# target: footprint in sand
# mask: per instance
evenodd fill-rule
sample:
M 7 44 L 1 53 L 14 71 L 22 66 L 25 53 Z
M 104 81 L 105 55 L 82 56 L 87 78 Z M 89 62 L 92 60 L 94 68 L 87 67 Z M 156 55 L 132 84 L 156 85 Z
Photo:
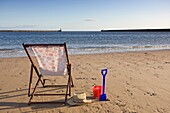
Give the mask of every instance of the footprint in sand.
M 115 104 L 119 106 L 120 107 L 125 107 L 126 105 L 126 103 L 125 103 L 120 100 L 116 100 Z
M 165 69 L 161 66 L 158 66 L 159 69 Z
M 96 80 L 98 78 L 91 78 L 92 80 Z
M 156 77 L 159 78 L 158 75 L 159 74 L 154 74 L 152 75 Z
M 145 95 L 147 94 L 151 96 L 156 96 L 156 94 L 154 90 L 153 89 L 149 89 L 149 91 L 145 91 L 147 92 L 143 94 Z
M 82 77 L 84 78 L 81 77 L 79 78 L 74 78 L 77 80 L 86 80 L 84 79 L 88 80 L 88 78 Z
M 127 91 L 130 95 L 131 97 L 133 94 L 128 88 L 127 90 Z
M 126 80 L 126 85 L 130 85 L 131 84 L 127 81 Z
M 152 92 L 145 92 L 151 96 L 156 96 L 156 93 Z
M 166 112 L 164 108 L 157 108 L 157 112 L 161 113 L 165 113 Z

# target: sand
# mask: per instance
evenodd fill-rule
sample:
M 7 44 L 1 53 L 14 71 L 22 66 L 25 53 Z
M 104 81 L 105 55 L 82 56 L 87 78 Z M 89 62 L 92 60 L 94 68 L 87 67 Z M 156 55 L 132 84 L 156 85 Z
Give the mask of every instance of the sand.
M 65 106 L 62 104 L 33 104 L 28 107 L 27 103 L 29 99 L 27 95 L 28 84 L 29 80 L 30 64 L 28 58 L 4 58 L 0 59 L 0 112 L 43 112 L 66 113 L 121 113 L 119 112 L 128 113 L 155 113 L 170 113 L 170 50 L 162 50 L 162 51 L 138 52 L 113 53 L 107 54 L 78 55 L 70 55 L 70 61 L 72 65 L 72 74 L 75 86 L 72 90 L 72 94 L 84 91 L 88 97 L 93 97 L 92 87 L 95 85 L 101 85 L 102 81 L 101 69 L 106 68 L 109 70 L 108 74 L 106 77 L 106 93 L 110 101 L 106 101 L 102 102 L 96 101 L 90 104 L 79 106 Z M 34 102 L 39 101 L 51 100 L 53 101 L 58 99 L 58 97 L 34 97 L 33 100 Z M 50 82 L 57 82 L 57 80 L 61 83 L 63 83 L 65 79 L 55 79 Z M 37 79 L 35 74 L 33 80 Z M 64 90 L 58 90 L 62 92 Z M 64 100 L 64 97 L 60 98 Z

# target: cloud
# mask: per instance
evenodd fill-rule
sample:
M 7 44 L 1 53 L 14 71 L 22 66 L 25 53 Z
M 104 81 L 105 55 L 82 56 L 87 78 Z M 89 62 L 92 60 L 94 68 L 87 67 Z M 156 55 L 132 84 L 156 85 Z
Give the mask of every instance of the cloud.
M 84 20 L 86 21 L 96 21 L 96 19 L 88 18 L 86 19 Z

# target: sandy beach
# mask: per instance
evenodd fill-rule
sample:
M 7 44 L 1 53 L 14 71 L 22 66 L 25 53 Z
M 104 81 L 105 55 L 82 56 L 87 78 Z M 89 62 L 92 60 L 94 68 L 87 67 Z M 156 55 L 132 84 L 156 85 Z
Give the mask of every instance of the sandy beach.
M 93 97 L 92 87 L 95 85 L 102 85 L 102 80 L 101 69 L 107 68 L 109 72 L 106 78 L 106 94 L 110 101 L 106 101 L 102 102 L 96 101 L 90 104 L 79 106 L 65 106 L 61 104 L 31 104 L 29 107 L 27 104 L 29 99 L 27 95 L 28 83 L 29 82 L 30 64 L 28 58 L 0 58 L 0 78 L 0 112 L 4 113 L 5 112 L 11 113 L 15 112 L 21 112 L 25 113 L 31 112 L 74 113 L 137 113 L 170 113 L 170 50 L 160 50 L 162 51 L 132 52 L 102 54 L 80 55 L 71 55 L 69 56 L 72 67 L 72 74 L 75 86 L 72 90 L 72 94 L 84 91 L 88 97 Z M 59 97 L 34 97 L 33 101 L 57 100 Z M 63 82 L 62 77 L 58 82 Z M 34 80 L 37 80 L 36 76 L 34 76 Z M 57 82 L 56 78 L 55 80 L 50 82 Z

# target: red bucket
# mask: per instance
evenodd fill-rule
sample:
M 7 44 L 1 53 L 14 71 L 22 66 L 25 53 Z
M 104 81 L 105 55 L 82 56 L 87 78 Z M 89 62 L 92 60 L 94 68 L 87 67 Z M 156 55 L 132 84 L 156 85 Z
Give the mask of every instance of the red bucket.
M 102 88 L 102 86 L 94 86 L 93 89 L 93 95 L 95 99 L 97 97 L 99 99 L 101 94 Z

